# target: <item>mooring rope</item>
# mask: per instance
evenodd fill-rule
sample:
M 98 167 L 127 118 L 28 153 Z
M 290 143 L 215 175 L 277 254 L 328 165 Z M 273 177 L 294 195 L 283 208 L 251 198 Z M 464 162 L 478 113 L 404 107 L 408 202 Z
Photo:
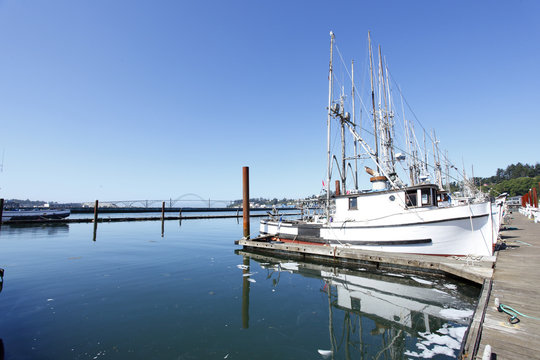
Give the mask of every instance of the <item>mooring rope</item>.
M 523 317 L 535 320 L 540 320 L 540 318 L 527 315 L 520 312 L 509 306 L 505 305 L 501 303 L 497 308 L 499 312 L 503 312 L 510 316 L 509 321 L 512 324 L 516 324 L 520 322 L 520 320 L 517 315 L 519 315 Z

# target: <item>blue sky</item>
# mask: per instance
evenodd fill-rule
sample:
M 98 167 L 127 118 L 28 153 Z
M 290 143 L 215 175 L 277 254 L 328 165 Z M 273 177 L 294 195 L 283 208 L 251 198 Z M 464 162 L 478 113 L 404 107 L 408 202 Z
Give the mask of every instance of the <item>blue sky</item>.
M 429 132 L 432 127 L 457 166 L 464 160 L 468 174 L 473 164 L 476 176 L 490 176 L 513 162 L 536 163 L 538 159 L 540 59 L 540 2 L 532 1 L 257 1 L 0 1 L 0 152 L 4 150 L 3 171 L 0 175 L 0 197 L 56 201 L 75 201 L 141 199 L 175 199 L 186 193 L 195 193 L 207 199 L 240 199 L 242 166 L 250 166 L 252 196 L 297 198 L 319 193 L 326 174 L 326 111 L 330 29 L 336 34 L 337 45 L 346 62 L 356 60 L 359 74 L 366 63 L 367 31 L 371 31 L 374 46 L 381 44 L 392 74 L 418 118 Z M 357 85 L 367 85 L 359 75 Z

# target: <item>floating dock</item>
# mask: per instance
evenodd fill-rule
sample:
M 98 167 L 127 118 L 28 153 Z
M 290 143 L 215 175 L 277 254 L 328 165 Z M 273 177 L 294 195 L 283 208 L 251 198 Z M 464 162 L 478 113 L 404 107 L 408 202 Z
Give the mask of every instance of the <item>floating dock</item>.
M 351 249 L 322 245 L 310 245 L 303 243 L 288 242 L 284 243 L 271 240 L 269 236 L 265 236 L 249 240 L 245 239 L 238 240 L 236 244 L 255 251 L 274 253 L 278 252 L 287 253 L 291 256 L 314 260 L 341 265 L 360 264 L 377 268 L 400 269 L 411 272 L 427 272 L 458 277 L 482 285 L 486 279 L 490 279 L 493 273 L 493 268 L 495 257 L 447 257 L 383 252 Z

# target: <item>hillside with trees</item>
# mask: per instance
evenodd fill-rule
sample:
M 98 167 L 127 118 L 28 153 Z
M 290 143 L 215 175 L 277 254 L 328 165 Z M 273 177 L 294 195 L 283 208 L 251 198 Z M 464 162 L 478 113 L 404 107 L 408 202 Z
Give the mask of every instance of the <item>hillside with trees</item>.
M 532 187 L 539 187 L 540 177 L 540 163 L 536 163 L 535 165 L 523 164 L 519 162 L 516 164 L 511 164 L 505 169 L 497 169 L 496 174 L 493 176 L 486 178 L 474 178 L 476 184 L 481 184 L 482 191 L 489 192 L 492 197 L 505 192 L 512 196 L 520 196 L 526 194 Z

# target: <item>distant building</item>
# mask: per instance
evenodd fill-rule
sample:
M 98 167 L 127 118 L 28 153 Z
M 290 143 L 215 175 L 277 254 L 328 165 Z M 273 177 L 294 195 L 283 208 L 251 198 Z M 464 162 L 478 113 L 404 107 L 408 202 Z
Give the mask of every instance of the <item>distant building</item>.
M 508 207 L 511 208 L 519 208 L 521 205 L 521 200 L 522 196 L 513 196 L 515 197 L 511 197 L 507 198 L 506 202 Z

